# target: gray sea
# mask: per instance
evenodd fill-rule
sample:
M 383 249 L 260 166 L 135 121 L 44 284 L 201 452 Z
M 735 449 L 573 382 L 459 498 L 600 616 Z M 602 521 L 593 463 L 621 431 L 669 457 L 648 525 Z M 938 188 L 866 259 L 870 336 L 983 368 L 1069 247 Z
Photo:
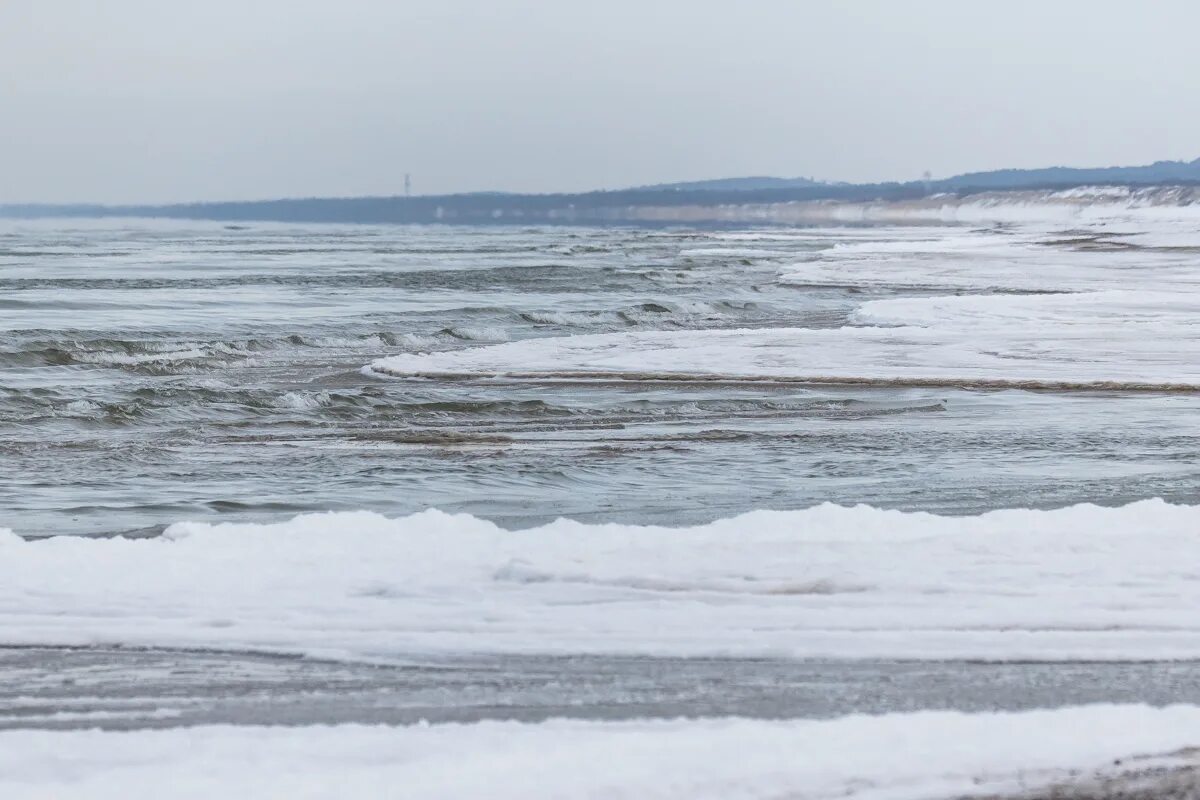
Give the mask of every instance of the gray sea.
M 362 368 L 383 356 L 444 351 L 533 338 L 630 331 L 841 327 L 864 300 L 926 295 L 930 290 L 905 284 L 791 285 L 779 280 L 780 270 L 831 246 L 822 234 L 780 236 L 752 229 L 731 240 L 726 230 L 685 229 L 236 225 L 135 221 L 0 222 L 0 525 L 24 536 L 153 536 L 179 520 L 275 521 L 310 511 L 368 509 L 395 516 L 432 507 L 471 514 L 517 529 L 564 516 L 588 522 L 695 524 L 756 509 L 797 509 L 828 502 L 967 515 L 1004 507 L 1050 508 L 1084 502 L 1114 506 L 1149 497 L 1195 503 L 1200 497 L 1200 399 L 1193 393 L 807 385 L 781 382 L 380 377 Z M 593 719 L 729 715 L 778 718 L 949 708 L 978 711 L 1101 702 L 1200 702 L 1200 669 L 1192 662 L 1006 663 L 469 654 L 376 665 L 254 653 L 98 646 L 92 647 L 0 647 L 0 728 L 137 728 L 203 724 L 462 721 L 570 716 Z
M 369 509 L 395 515 L 431 507 L 467 512 L 516 528 L 564 516 L 586 521 L 693 524 L 758 508 L 795 509 L 826 501 L 967 514 L 1003 506 L 1052 507 L 1082 502 L 1119 504 L 1146 497 L 1195 502 L 1200 495 L 1198 402 L 1195 396 L 932 388 L 870 388 L 728 383 L 383 379 L 362 374 L 362 366 L 381 357 L 551 336 L 620 331 L 841 326 L 865 297 L 921 295 L 919 287 L 789 286 L 777 280 L 780 268 L 830 245 L 819 237 L 773 237 L 735 249 L 721 232 L 687 229 L 238 225 L 135 221 L 0 222 L 0 525 L 24 535 L 153 535 L 177 520 L 276 520 L 319 509 Z

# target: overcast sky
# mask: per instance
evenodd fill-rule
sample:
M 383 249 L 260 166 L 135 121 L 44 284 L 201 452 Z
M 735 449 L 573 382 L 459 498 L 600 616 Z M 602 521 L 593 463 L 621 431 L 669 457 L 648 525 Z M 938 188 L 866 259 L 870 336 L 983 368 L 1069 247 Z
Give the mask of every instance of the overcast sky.
M 857 181 L 903 179 L 1011 166 L 1130 164 L 1199 157 L 1200 3 L 1190 0 L 484 0 L 0 0 L 0 202 L 43 201 L 135 202 L 400 193 L 408 171 L 416 194 L 482 190 L 567 191 L 702 178 L 760 174 Z

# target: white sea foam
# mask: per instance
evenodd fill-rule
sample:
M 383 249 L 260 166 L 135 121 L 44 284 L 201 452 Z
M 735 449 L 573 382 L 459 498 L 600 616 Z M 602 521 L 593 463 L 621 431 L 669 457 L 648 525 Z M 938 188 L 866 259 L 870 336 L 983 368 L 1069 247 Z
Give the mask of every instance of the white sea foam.
M 792 285 L 829 285 L 870 288 L 1032 292 L 1069 292 L 1127 289 L 1200 292 L 1200 276 L 1192 254 L 1116 250 L 1122 244 L 1138 244 L 1184 236 L 1186 232 L 1170 230 L 1123 235 L 1106 233 L 1098 229 L 1066 232 L 1037 227 L 1004 234 L 953 228 L 925 230 L 925 238 L 879 239 L 836 243 L 807 260 L 781 269 L 780 282 Z M 1075 241 L 1090 248 L 1057 243 Z
M 297 410 L 312 410 L 328 404 L 331 400 L 328 392 L 309 393 L 290 391 L 281 395 L 276 399 L 275 404 L 280 407 Z
M 679 254 L 682 257 L 698 257 L 721 256 L 732 258 L 774 258 L 788 255 L 787 251 L 774 250 L 759 248 L 727 247 L 701 247 L 682 249 Z
M 1143 247 L 1160 248 L 1165 250 L 1180 249 L 1186 249 L 1190 250 L 1200 248 L 1200 232 L 1193 228 L 1181 230 L 1155 230 L 1112 236 L 1111 241 Z
M 125 644 L 277 650 L 363 659 L 400 658 L 418 652 L 511 652 L 777 655 L 796 657 L 860 657 L 1034 659 L 1200 658 L 1200 507 L 1145 501 L 1119 508 L 1079 506 L 1052 511 L 1009 510 L 962 518 L 824 505 L 799 512 L 757 512 L 688 529 L 563 522 L 512 533 L 475 517 L 431 511 L 395 520 L 367 512 L 307 515 L 277 525 L 178 523 L 156 540 L 66 538 L 34 541 L 0 536 L 0 642 L 7 644 Z
M 748 231 L 718 231 L 707 234 L 709 238 L 719 241 L 744 242 L 798 242 L 818 245 L 827 244 L 829 239 L 839 239 L 852 241 L 882 238 L 902 238 L 909 235 L 918 238 L 928 238 L 929 233 L 919 228 L 841 227 L 806 227 L 797 229 L 764 228 Z
M 504 329 L 496 327 L 478 327 L 458 326 L 448 330 L 449 335 L 459 339 L 486 342 L 505 342 L 510 338 Z
M 72 415 L 84 415 L 102 411 L 103 407 L 94 401 L 80 399 L 71 401 L 64 406 L 63 410 Z
M 552 720 L 543 723 L 485 722 L 467 725 L 260 727 L 209 726 L 125 732 L 93 730 L 0 732 L 0 793 L 8 800 L 75 797 L 102 800 L 245 798 L 358 798 L 409 797 L 427 800 L 574 798 L 690 800 L 748 798 L 911 800 L 1017 794 L 1151 767 L 1172 768 L 1195 763 L 1182 749 L 1200 744 L 1200 707 L 1093 706 L 1011 714 L 920 713 L 786 721 L 719 719 L 609 722 Z
M 842 286 L 891 291 L 922 290 L 922 295 L 874 299 L 865 295 L 848 317 L 855 324 L 837 329 L 788 328 L 743 330 L 639 331 L 533 340 L 422 356 L 403 355 L 375 362 L 367 370 L 386 375 L 472 375 L 520 377 L 703 377 L 899 383 L 1199 389 L 1200 385 L 1200 274 L 1191 250 L 1130 248 L 1136 237 L 1191 242 L 1192 235 L 1175 223 L 1144 223 L 1138 228 L 1066 230 L 1042 223 L 998 231 L 957 228 L 872 230 L 854 239 L 837 239 L 809 260 L 782 268 L 780 282 L 813 286 Z M 682 313 L 700 313 L 701 309 L 680 305 Z
M 73 350 L 71 356 L 78 361 L 103 366 L 132 366 L 156 363 L 167 363 L 234 356 L 243 358 L 250 355 L 250 351 L 242 345 L 220 342 L 202 344 L 198 343 L 172 343 L 147 352 L 130 353 L 116 350 Z
M 1086 296 L 1061 302 L 1000 297 L 970 298 L 908 298 L 865 304 L 855 315 L 860 320 L 895 324 L 902 319 L 910 323 L 898 327 L 854 326 L 831 329 L 798 328 L 628 332 L 540 339 L 426 355 L 399 355 L 374 362 L 367 371 L 390 376 L 468 375 L 526 377 L 739 378 L 861 383 L 884 382 L 943 385 L 1054 386 L 1200 389 L 1200 330 L 1193 322 L 1200 310 L 1200 298 L 1167 296 L 1171 304 L 1148 309 L 1144 294 L 1125 296 Z M 1086 325 L 1071 316 L 1041 316 L 1062 309 L 1087 315 Z M 975 320 L 988 320 L 989 326 L 975 327 Z
M 404 333 L 395 337 L 397 344 L 406 348 L 414 350 L 427 350 L 441 344 L 440 340 L 435 336 L 431 336 L 409 333 Z

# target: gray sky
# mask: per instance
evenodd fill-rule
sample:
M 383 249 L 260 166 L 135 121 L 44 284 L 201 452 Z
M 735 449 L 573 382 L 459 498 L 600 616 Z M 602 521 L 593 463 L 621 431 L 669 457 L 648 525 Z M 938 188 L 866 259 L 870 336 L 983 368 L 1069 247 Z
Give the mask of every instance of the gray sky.
M 710 177 L 763 174 L 859 181 L 915 178 L 927 169 L 938 175 L 1009 166 L 1129 164 L 1200 157 L 1199 47 L 1200 3 L 1190 0 L 596 0 L 0 0 L 0 202 L 43 201 L 133 202 L 400 193 L 407 170 L 418 194 L 477 190 L 568 191 Z

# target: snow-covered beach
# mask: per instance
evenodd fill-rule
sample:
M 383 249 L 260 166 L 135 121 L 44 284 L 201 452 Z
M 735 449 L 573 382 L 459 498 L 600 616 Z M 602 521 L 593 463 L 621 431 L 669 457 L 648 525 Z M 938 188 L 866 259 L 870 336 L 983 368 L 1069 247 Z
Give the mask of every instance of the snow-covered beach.
M 969 221 L 731 230 L 411 229 L 274 226 L 231 231 L 195 222 L 12 223 L 3 281 L 20 301 L 5 318 L 7 510 L 0 527 L 0 792 L 6 797 L 272 796 L 569 797 L 1098 797 L 1159 787 L 1192 791 L 1200 742 L 1200 576 L 1198 251 L 1192 207 L 1151 205 L 1096 190 L 1037 206 L 978 205 Z M 239 303 L 210 305 L 209 291 L 238 286 Z
M 67 794 L 97 798 L 210 798 L 214 793 L 261 797 L 343 798 L 373 796 L 527 798 L 531 797 L 678 798 L 780 797 L 930 800 L 986 796 L 1071 797 L 1073 785 L 1086 797 L 1117 796 L 1140 782 L 1194 790 L 1200 709 L 1193 707 L 1094 706 L 1056 711 L 970 715 L 948 712 L 846 717 L 831 721 L 677 720 L 617 722 L 550 721 L 537 724 L 486 722 L 467 725 L 292 727 L 280 728 L 200 727 L 118 733 L 93 731 L 0 733 L 0 783 L 12 797 L 57 798 Z

